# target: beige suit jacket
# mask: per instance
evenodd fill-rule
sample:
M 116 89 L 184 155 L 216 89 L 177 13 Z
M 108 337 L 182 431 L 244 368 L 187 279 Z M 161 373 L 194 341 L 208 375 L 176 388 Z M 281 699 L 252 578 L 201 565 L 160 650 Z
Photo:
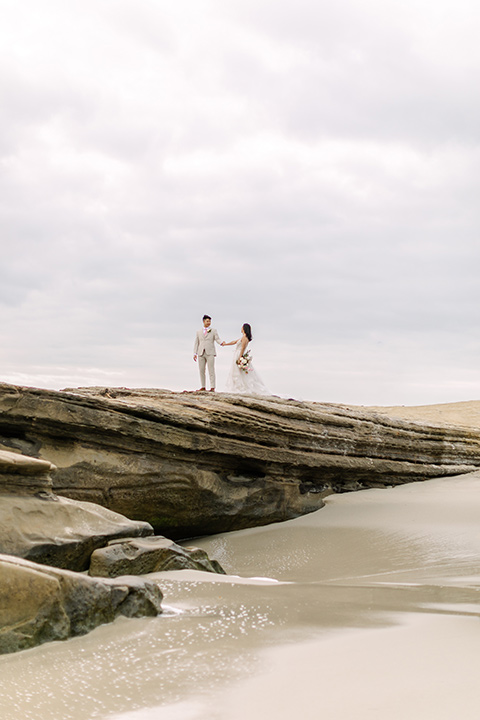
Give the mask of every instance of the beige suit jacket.
M 220 345 L 222 344 L 217 331 L 215 328 L 210 327 L 206 335 L 204 335 L 203 328 L 196 333 L 194 344 L 194 355 L 202 356 L 203 354 L 216 356 L 215 341 Z

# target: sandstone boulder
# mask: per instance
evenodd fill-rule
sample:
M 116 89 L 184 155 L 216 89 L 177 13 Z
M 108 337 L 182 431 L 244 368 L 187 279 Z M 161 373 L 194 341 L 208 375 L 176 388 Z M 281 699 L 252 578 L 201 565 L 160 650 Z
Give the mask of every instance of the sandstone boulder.
M 137 575 L 168 570 L 191 569 L 225 574 L 224 570 L 216 560 L 210 560 L 206 552 L 199 548 L 191 547 L 183 547 L 164 537 L 153 536 L 144 538 L 136 538 L 110 541 L 107 546 L 92 552 L 89 574 L 93 576 L 114 577 L 125 575 Z
M 98 580 L 82 574 L 36 564 L 22 559 L 0 554 L 0 653 L 9 653 L 28 648 L 48 641 L 61 640 L 86 633 L 103 623 L 111 622 L 120 615 L 131 617 L 154 616 L 161 613 L 162 594 L 157 585 L 145 579 L 130 578 Z
M 109 540 L 116 538 L 148 535 L 154 532 L 148 523 L 130 520 L 101 506 L 88 502 L 77 501 L 57 496 L 51 492 L 52 481 L 50 474 L 56 470 L 51 463 L 9 452 L 1 451 L 0 456 L 0 553 L 9 554 L 52 566 L 81 571 L 88 569 L 91 553 L 97 548 L 107 544 Z

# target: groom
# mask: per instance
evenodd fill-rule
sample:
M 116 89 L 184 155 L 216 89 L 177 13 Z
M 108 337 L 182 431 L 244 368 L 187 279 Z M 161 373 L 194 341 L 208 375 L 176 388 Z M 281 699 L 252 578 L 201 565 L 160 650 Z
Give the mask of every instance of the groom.
M 200 391 L 206 391 L 206 367 L 207 365 L 210 379 L 210 391 L 215 392 L 215 357 L 216 355 L 215 342 L 223 346 L 225 343 L 220 340 L 217 330 L 211 327 L 211 317 L 207 315 L 203 315 L 203 328 L 196 333 L 194 345 L 194 351 L 193 360 L 198 362 L 201 384 Z

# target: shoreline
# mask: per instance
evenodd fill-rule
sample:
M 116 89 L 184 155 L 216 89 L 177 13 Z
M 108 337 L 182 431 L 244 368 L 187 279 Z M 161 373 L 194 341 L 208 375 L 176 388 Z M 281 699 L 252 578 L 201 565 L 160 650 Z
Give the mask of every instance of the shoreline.
M 164 616 L 130 619 L 120 617 L 80 637 L 60 643 L 47 643 L 26 651 L 1 657 L 2 683 L 8 690 L 0 700 L 0 711 L 4 720 L 64 717 L 81 720 L 87 716 L 120 720 L 208 720 L 214 706 L 222 720 L 261 720 L 270 714 L 286 720 L 295 712 L 314 720 L 321 714 L 341 720 L 378 718 L 422 720 L 426 717 L 448 720 L 457 712 L 465 720 L 475 720 L 477 691 L 476 664 L 480 543 L 478 529 L 480 470 L 468 474 L 328 496 L 323 509 L 288 521 L 196 539 L 195 544 L 220 562 L 229 575 L 206 574 L 195 570 L 162 572 L 151 576 L 164 594 Z M 476 427 L 475 413 L 480 401 L 416 407 L 361 407 L 362 413 L 407 413 L 424 423 L 439 417 L 464 427 Z

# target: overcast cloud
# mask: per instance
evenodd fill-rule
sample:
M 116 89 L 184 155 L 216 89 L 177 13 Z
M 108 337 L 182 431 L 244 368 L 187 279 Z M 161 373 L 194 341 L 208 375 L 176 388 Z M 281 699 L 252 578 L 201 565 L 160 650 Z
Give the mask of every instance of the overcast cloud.
M 0 239 L 1 380 L 50 388 L 87 384 L 193 389 L 199 385 L 192 352 L 194 333 L 206 311 L 225 340 L 235 339 L 243 322 L 253 324 L 255 366 L 273 393 L 307 399 L 366 404 L 417 404 L 479 399 L 480 121 L 480 7 L 472 0 L 361 0 L 282 0 L 0 0 Z M 233 351 L 219 349 L 218 390 L 222 388 Z

